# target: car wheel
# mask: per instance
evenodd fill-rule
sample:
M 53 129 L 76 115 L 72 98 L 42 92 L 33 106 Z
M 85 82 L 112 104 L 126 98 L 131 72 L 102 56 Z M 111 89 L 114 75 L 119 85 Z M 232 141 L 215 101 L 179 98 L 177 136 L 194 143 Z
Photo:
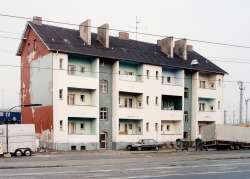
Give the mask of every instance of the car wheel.
M 236 149 L 235 148 L 235 147 L 232 143 L 230 146 L 231 151 L 232 150 Z
M 155 146 L 155 150 L 159 150 L 159 147 L 157 146 Z
M 142 149 L 139 145 L 137 148 L 138 151 L 141 151 Z
M 28 150 L 25 150 L 24 155 L 27 156 L 31 156 L 32 153 L 30 149 L 26 149 Z
M 15 152 L 15 155 L 19 157 L 23 154 L 21 150 L 17 149 Z
M 235 148 L 236 150 L 240 150 L 240 145 L 236 145 Z

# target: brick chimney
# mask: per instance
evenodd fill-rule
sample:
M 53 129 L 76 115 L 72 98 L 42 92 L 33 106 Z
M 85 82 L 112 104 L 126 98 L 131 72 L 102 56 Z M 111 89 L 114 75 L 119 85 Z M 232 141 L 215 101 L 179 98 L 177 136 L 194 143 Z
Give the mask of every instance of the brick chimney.
M 173 58 L 173 37 L 168 37 L 161 40 L 161 51 L 167 55 L 171 58 Z
M 123 32 L 119 32 L 119 39 L 128 40 L 129 40 L 129 33 Z
M 81 39 L 86 43 L 89 45 L 91 45 L 91 21 L 92 20 L 88 19 L 87 20 L 81 23 L 79 27 L 80 35 Z
M 161 46 L 161 40 L 157 40 L 157 46 Z
M 109 48 L 109 24 L 105 24 L 103 25 L 99 27 L 98 28 L 98 32 L 97 30 L 98 36 L 97 34 L 97 39 L 104 47 Z
M 42 24 L 42 17 L 34 16 L 33 17 L 33 23 L 40 24 Z
M 191 45 L 187 45 L 187 51 L 192 51 L 193 50 L 193 46 Z
M 176 55 L 177 55 L 183 59 L 186 60 L 187 58 L 187 50 L 186 39 L 180 39 L 182 40 L 175 41 L 175 46 L 174 50 Z

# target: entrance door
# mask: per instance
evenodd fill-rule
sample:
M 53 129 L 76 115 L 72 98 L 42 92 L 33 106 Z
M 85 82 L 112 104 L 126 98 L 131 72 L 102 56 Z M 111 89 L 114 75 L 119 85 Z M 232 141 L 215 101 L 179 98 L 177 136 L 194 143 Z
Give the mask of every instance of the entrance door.
M 100 149 L 107 149 L 106 142 L 106 136 L 107 138 L 106 133 L 101 133 L 100 136 Z

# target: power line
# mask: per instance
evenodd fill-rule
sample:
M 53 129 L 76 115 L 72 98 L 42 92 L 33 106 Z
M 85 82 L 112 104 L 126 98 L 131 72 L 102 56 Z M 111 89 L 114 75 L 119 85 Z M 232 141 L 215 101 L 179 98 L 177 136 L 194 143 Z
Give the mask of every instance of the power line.
M 233 47 L 244 48 L 250 48 L 250 46 L 246 46 L 234 44 L 223 43 L 219 42 L 208 41 L 202 40 L 190 39 L 186 38 L 186 41 L 187 40 L 195 42 L 204 43 L 212 44 L 216 45 L 220 45 Z M 127 31 L 119 29 L 113 29 L 109 28 L 109 30 L 114 31 L 133 33 L 143 35 L 159 37 L 164 37 L 162 38 L 170 37 L 168 36 L 155 34 L 149 33 L 144 33 L 131 31 Z M 66 25 L 79 26 L 77 27 L 81 26 L 78 24 L 75 24 L 62 22 L 47 20 L 42 20 L 45 22 L 60 24 Z M 8 17 L 13 18 L 17 18 L 21 19 L 32 20 L 32 18 L 23 17 L 19 16 L 16 16 L 4 14 L 0 14 L 0 16 Z M 172 38 L 179 39 L 185 39 L 185 38 L 174 37 Z M 90 27 L 94 28 L 98 28 L 100 27 L 91 26 Z M 82 26 L 84 26 L 84 25 L 80 25 Z

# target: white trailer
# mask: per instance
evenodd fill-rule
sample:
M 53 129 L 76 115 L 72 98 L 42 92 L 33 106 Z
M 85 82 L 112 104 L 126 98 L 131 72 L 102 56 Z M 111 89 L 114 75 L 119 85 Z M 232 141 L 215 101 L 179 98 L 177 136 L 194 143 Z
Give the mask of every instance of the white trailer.
M 214 148 L 218 149 L 223 147 L 225 148 L 229 148 L 232 150 L 236 149 L 238 150 L 243 147 L 250 147 L 250 128 L 231 125 L 215 124 L 210 124 L 212 125 L 207 125 L 202 127 L 201 134 L 202 147 L 203 149 Z
M 36 148 L 35 137 L 35 128 L 34 124 L 8 124 L 8 152 L 15 155 L 20 156 L 22 155 L 29 156 L 34 152 L 36 152 L 37 146 Z M 3 151 L 3 153 L 7 153 L 6 134 L 6 124 L 2 124 L 4 125 L 0 125 L 0 143 L 2 143 Z

